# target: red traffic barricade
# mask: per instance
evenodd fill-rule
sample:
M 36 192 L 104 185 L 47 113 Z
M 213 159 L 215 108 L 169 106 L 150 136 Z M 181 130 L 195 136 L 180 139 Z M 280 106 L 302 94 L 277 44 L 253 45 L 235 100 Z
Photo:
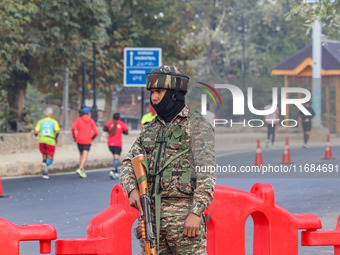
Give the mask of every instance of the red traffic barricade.
M 7 252 L 0 254 L 13 255 L 19 255 L 20 241 L 40 241 L 40 253 L 51 253 L 51 240 L 55 240 L 57 238 L 57 234 L 55 229 L 52 225 L 46 224 L 21 225 L 17 225 L 10 222 L 0 217 L 0 249 Z

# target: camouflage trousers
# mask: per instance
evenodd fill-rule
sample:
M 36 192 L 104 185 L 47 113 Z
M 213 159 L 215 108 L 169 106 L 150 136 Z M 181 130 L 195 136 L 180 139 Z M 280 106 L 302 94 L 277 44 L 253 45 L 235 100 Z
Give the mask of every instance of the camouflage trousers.
M 192 199 L 184 198 L 162 198 L 161 205 L 160 232 L 159 250 L 158 255 L 207 255 L 206 248 L 206 224 L 204 214 L 201 217 L 200 231 L 198 236 L 191 238 L 183 235 L 184 222 L 190 211 L 192 203 Z M 144 245 L 144 241 L 142 238 L 140 242 L 142 254 L 145 255 Z M 156 230 L 155 217 L 153 223 L 153 228 L 156 237 Z M 154 212 L 154 205 L 151 210 Z

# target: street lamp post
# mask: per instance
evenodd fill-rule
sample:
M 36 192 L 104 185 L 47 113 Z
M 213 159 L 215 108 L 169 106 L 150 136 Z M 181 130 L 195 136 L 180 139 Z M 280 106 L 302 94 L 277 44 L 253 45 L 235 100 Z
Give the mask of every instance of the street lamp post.
M 241 14 L 241 21 L 238 27 L 238 31 L 242 33 L 241 35 L 242 53 L 241 67 L 242 75 L 243 80 L 245 77 L 245 36 L 247 32 L 247 27 L 245 23 L 243 14 Z
M 66 67 L 64 73 L 64 77 L 63 96 L 63 130 L 68 130 L 69 126 L 69 113 L 68 115 L 69 107 L 69 69 L 70 68 Z
M 313 126 L 318 127 L 322 127 L 322 89 L 321 84 L 322 86 L 321 79 L 322 79 L 321 74 L 322 55 L 321 32 L 321 22 L 317 20 L 314 23 L 313 27 L 312 40 L 313 40 L 312 45 L 313 66 L 312 73 L 312 107 L 315 112 L 315 115 L 313 121 Z
M 94 121 L 97 122 L 98 118 L 98 115 L 96 101 L 96 46 L 95 42 L 92 43 L 93 53 L 93 105 L 91 111 L 91 116 Z M 91 5 L 93 2 L 93 0 L 91 0 Z
M 85 103 L 86 87 L 86 59 L 85 56 L 82 64 L 82 93 L 81 104 L 81 108 L 85 107 L 86 106 Z
M 94 121 L 97 122 L 98 118 L 97 110 L 96 99 L 96 45 L 93 41 L 92 45 L 93 49 L 93 105 L 91 111 L 91 116 Z

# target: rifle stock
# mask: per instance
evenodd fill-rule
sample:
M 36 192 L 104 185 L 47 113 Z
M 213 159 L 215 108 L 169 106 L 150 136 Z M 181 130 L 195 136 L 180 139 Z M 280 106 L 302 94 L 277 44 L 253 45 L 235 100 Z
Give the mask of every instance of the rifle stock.
M 142 162 L 145 158 L 143 154 L 140 154 L 132 159 L 132 164 L 137 180 L 139 180 L 139 190 L 141 201 L 143 211 L 143 215 L 141 221 L 142 238 L 144 239 L 145 251 L 147 255 L 156 255 L 156 244 L 155 237 L 153 232 L 152 223 L 151 200 L 150 196 L 148 192 L 148 185 L 146 175 L 146 171 L 144 166 Z
M 141 154 L 132 159 L 132 164 L 137 180 L 141 178 L 142 176 L 146 175 L 146 171 L 144 165 L 143 167 L 142 161 L 144 160 L 144 156 L 145 155 Z M 143 180 L 139 185 L 139 189 L 140 195 L 141 197 L 147 193 L 148 191 L 148 187 L 147 180 Z

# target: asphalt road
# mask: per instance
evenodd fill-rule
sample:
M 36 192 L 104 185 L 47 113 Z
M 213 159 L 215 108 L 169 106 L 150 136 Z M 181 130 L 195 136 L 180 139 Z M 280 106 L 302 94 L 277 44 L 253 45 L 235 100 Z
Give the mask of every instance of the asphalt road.
M 2 178 L 3 191 L 10 197 L 0 199 L 0 216 L 16 224 L 26 224 L 47 223 L 52 225 L 56 228 L 59 239 L 70 238 L 85 238 L 88 223 L 95 215 L 109 206 L 110 194 L 112 187 L 118 184 L 118 180 L 113 181 L 108 176 L 108 170 L 88 171 L 88 179 L 80 179 L 75 173 L 51 175 L 50 180 L 44 180 L 39 176 L 16 178 Z M 324 147 L 314 147 L 309 149 L 291 148 L 291 160 L 295 166 L 302 165 L 303 172 L 283 173 L 222 173 L 218 175 L 217 183 L 249 191 L 252 185 L 258 182 L 268 182 L 273 185 L 276 196 L 275 202 L 294 214 L 311 213 L 315 214 L 321 218 L 324 230 L 330 230 L 335 229 L 337 218 L 340 212 L 340 171 L 336 174 L 335 166 L 340 166 L 340 146 L 333 146 L 333 155 L 337 159 L 325 161 L 321 159 L 324 153 Z M 227 152 L 218 154 L 217 163 L 221 166 L 234 166 L 238 169 L 248 166 L 253 166 L 255 157 L 255 150 L 244 152 L 233 153 Z M 264 165 L 280 166 L 282 158 L 282 149 L 262 149 Z M 333 254 L 333 247 L 300 247 L 299 254 L 307 255 Z M 39 255 L 39 242 L 22 242 L 20 248 L 20 254 L 29 255 Z M 246 254 L 252 254 L 251 248 L 252 244 L 252 221 L 250 217 L 246 225 Z M 327 164 L 328 171 L 333 164 L 333 173 L 318 171 L 317 166 Z M 133 237 L 133 254 L 139 254 L 138 242 Z M 315 164 L 315 171 L 311 172 L 311 163 Z M 0 247 L 0 253 L 3 254 L 3 247 Z M 51 253 L 54 254 L 54 245 Z

